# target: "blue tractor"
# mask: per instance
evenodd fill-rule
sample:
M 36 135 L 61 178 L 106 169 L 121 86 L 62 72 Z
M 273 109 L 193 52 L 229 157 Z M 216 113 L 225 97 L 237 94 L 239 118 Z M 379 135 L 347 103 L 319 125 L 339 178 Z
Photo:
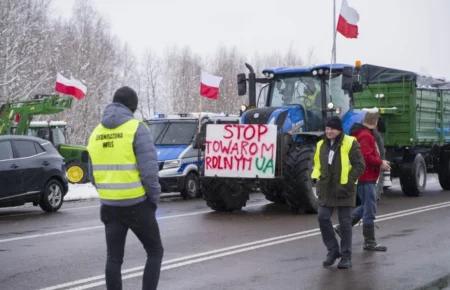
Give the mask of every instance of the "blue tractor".
M 263 71 L 264 77 L 258 79 L 251 65 L 246 64 L 249 74 L 238 74 L 238 95 L 246 95 L 248 90 L 249 103 L 247 108 L 242 108 L 240 123 L 245 124 L 277 124 L 277 155 L 275 169 L 275 178 L 254 180 L 245 179 L 210 177 L 202 177 L 202 184 L 204 197 L 210 207 L 215 210 L 226 211 L 241 209 L 246 203 L 252 188 L 259 187 L 267 199 L 276 203 L 286 203 L 293 212 L 312 213 L 316 212 L 318 207 L 318 197 L 310 176 L 311 172 L 315 145 L 323 133 L 325 120 L 330 116 L 335 115 L 342 116 L 349 110 L 352 98 L 352 92 L 360 90 L 358 79 L 358 69 L 350 65 L 338 64 L 328 64 L 309 67 L 289 68 L 284 67 L 267 69 Z M 257 86 L 261 86 L 257 101 L 256 92 Z

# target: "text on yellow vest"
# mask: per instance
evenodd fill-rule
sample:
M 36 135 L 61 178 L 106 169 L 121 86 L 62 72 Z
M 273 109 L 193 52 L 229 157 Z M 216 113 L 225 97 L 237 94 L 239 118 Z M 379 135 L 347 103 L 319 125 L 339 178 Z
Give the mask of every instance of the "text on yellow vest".
M 145 195 L 145 190 L 141 182 L 140 175 L 137 166 L 137 162 L 133 147 L 133 143 L 136 131 L 139 125 L 139 120 L 132 119 L 115 128 L 107 128 L 100 124 L 96 127 L 90 137 L 87 149 L 91 158 L 94 180 L 101 199 L 112 200 L 122 200 L 138 198 Z

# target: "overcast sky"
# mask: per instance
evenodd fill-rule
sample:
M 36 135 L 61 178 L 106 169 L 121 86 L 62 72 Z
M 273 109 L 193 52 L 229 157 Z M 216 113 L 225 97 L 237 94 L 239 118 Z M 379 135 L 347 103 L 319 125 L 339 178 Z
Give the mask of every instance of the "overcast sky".
M 91 0 L 97 10 L 110 24 L 112 32 L 129 45 L 138 55 L 148 47 L 160 53 L 170 45 L 190 46 L 194 52 L 201 54 L 212 54 L 219 45 L 235 46 L 248 55 L 258 52 L 284 51 L 291 47 L 305 58 L 311 48 L 314 52 L 314 59 L 319 63 L 328 63 L 331 57 L 332 35 L 332 0 L 222 0 Z M 359 38 L 355 40 L 346 39 L 338 34 L 337 41 L 337 62 L 353 64 L 355 59 L 361 59 L 363 63 L 368 63 L 404 69 L 450 79 L 450 0 L 348 0 L 349 5 L 357 10 L 360 16 L 359 27 Z M 74 0 L 55 0 L 55 13 L 63 15 L 71 14 Z M 336 0 L 338 14 L 342 0 Z

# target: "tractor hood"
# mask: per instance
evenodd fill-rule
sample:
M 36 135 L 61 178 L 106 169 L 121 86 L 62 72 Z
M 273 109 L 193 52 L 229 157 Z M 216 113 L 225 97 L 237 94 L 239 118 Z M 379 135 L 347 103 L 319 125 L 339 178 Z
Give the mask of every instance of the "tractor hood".
M 288 105 L 290 106 L 278 107 L 270 107 L 253 109 L 245 112 L 241 117 L 241 124 L 273 124 L 278 126 L 282 133 L 286 133 L 291 130 L 292 130 L 294 126 L 303 126 L 304 116 L 303 109 L 298 105 Z

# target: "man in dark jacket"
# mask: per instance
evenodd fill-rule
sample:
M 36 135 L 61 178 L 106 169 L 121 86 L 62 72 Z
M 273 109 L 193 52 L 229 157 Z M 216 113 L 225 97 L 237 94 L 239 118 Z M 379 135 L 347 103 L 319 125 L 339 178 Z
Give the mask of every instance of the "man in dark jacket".
M 93 177 L 93 182 L 99 192 L 101 204 L 101 219 L 105 226 L 107 250 L 107 258 L 105 274 L 107 289 L 122 289 L 121 269 L 127 232 L 130 228 L 141 242 L 146 250 L 147 258 L 143 278 L 143 289 L 156 289 L 159 279 L 163 251 L 158 224 L 155 217 L 155 213 L 159 199 L 160 191 L 156 150 L 148 127 L 134 118 L 133 114 L 137 108 L 138 100 L 136 92 L 128 87 L 123 87 L 114 92 L 113 103 L 108 105 L 104 111 L 101 123 L 95 128 L 89 140 L 88 149 L 92 165 Z
M 376 184 L 380 174 L 380 170 L 390 170 L 389 162 L 381 159 L 380 151 L 385 148 L 379 148 L 376 141 L 373 131 L 377 126 L 379 115 L 377 112 L 367 112 L 365 116 L 362 124 L 355 124 L 352 129 L 352 135 L 356 137 L 361 147 L 366 166 L 364 173 L 360 176 L 357 187 L 357 192 L 362 204 L 354 210 L 352 216 L 352 225 L 357 224 L 362 217 L 363 221 L 363 227 L 364 245 L 362 249 L 372 251 L 387 251 L 386 247 L 377 244 L 375 237 L 375 228 L 374 223 L 377 207 L 377 201 Z
M 327 121 L 325 131 L 325 138 L 317 143 L 314 159 L 314 166 L 312 176 L 313 180 L 317 180 L 317 190 L 319 198 L 319 202 L 318 219 L 323 241 L 328 251 L 326 259 L 323 263 L 324 268 L 333 265 L 338 258 L 342 257 L 338 265 L 339 269 L 346 269 L 351 267 L 351 254 L 352 236 L 351 215 L 352 209 L 356 204 L 355 183 L 364 170 L 364 161 L 360 151 L 359 145 L 354 137 L 348 136 L 343 133 L 341 120 L 337 117 L 332 117 Z M 336 238 L 332 224 L 331 219 L 334 208 L 337 208 L 339 223 L 341 227 L 342 237 L 340 247 Z

